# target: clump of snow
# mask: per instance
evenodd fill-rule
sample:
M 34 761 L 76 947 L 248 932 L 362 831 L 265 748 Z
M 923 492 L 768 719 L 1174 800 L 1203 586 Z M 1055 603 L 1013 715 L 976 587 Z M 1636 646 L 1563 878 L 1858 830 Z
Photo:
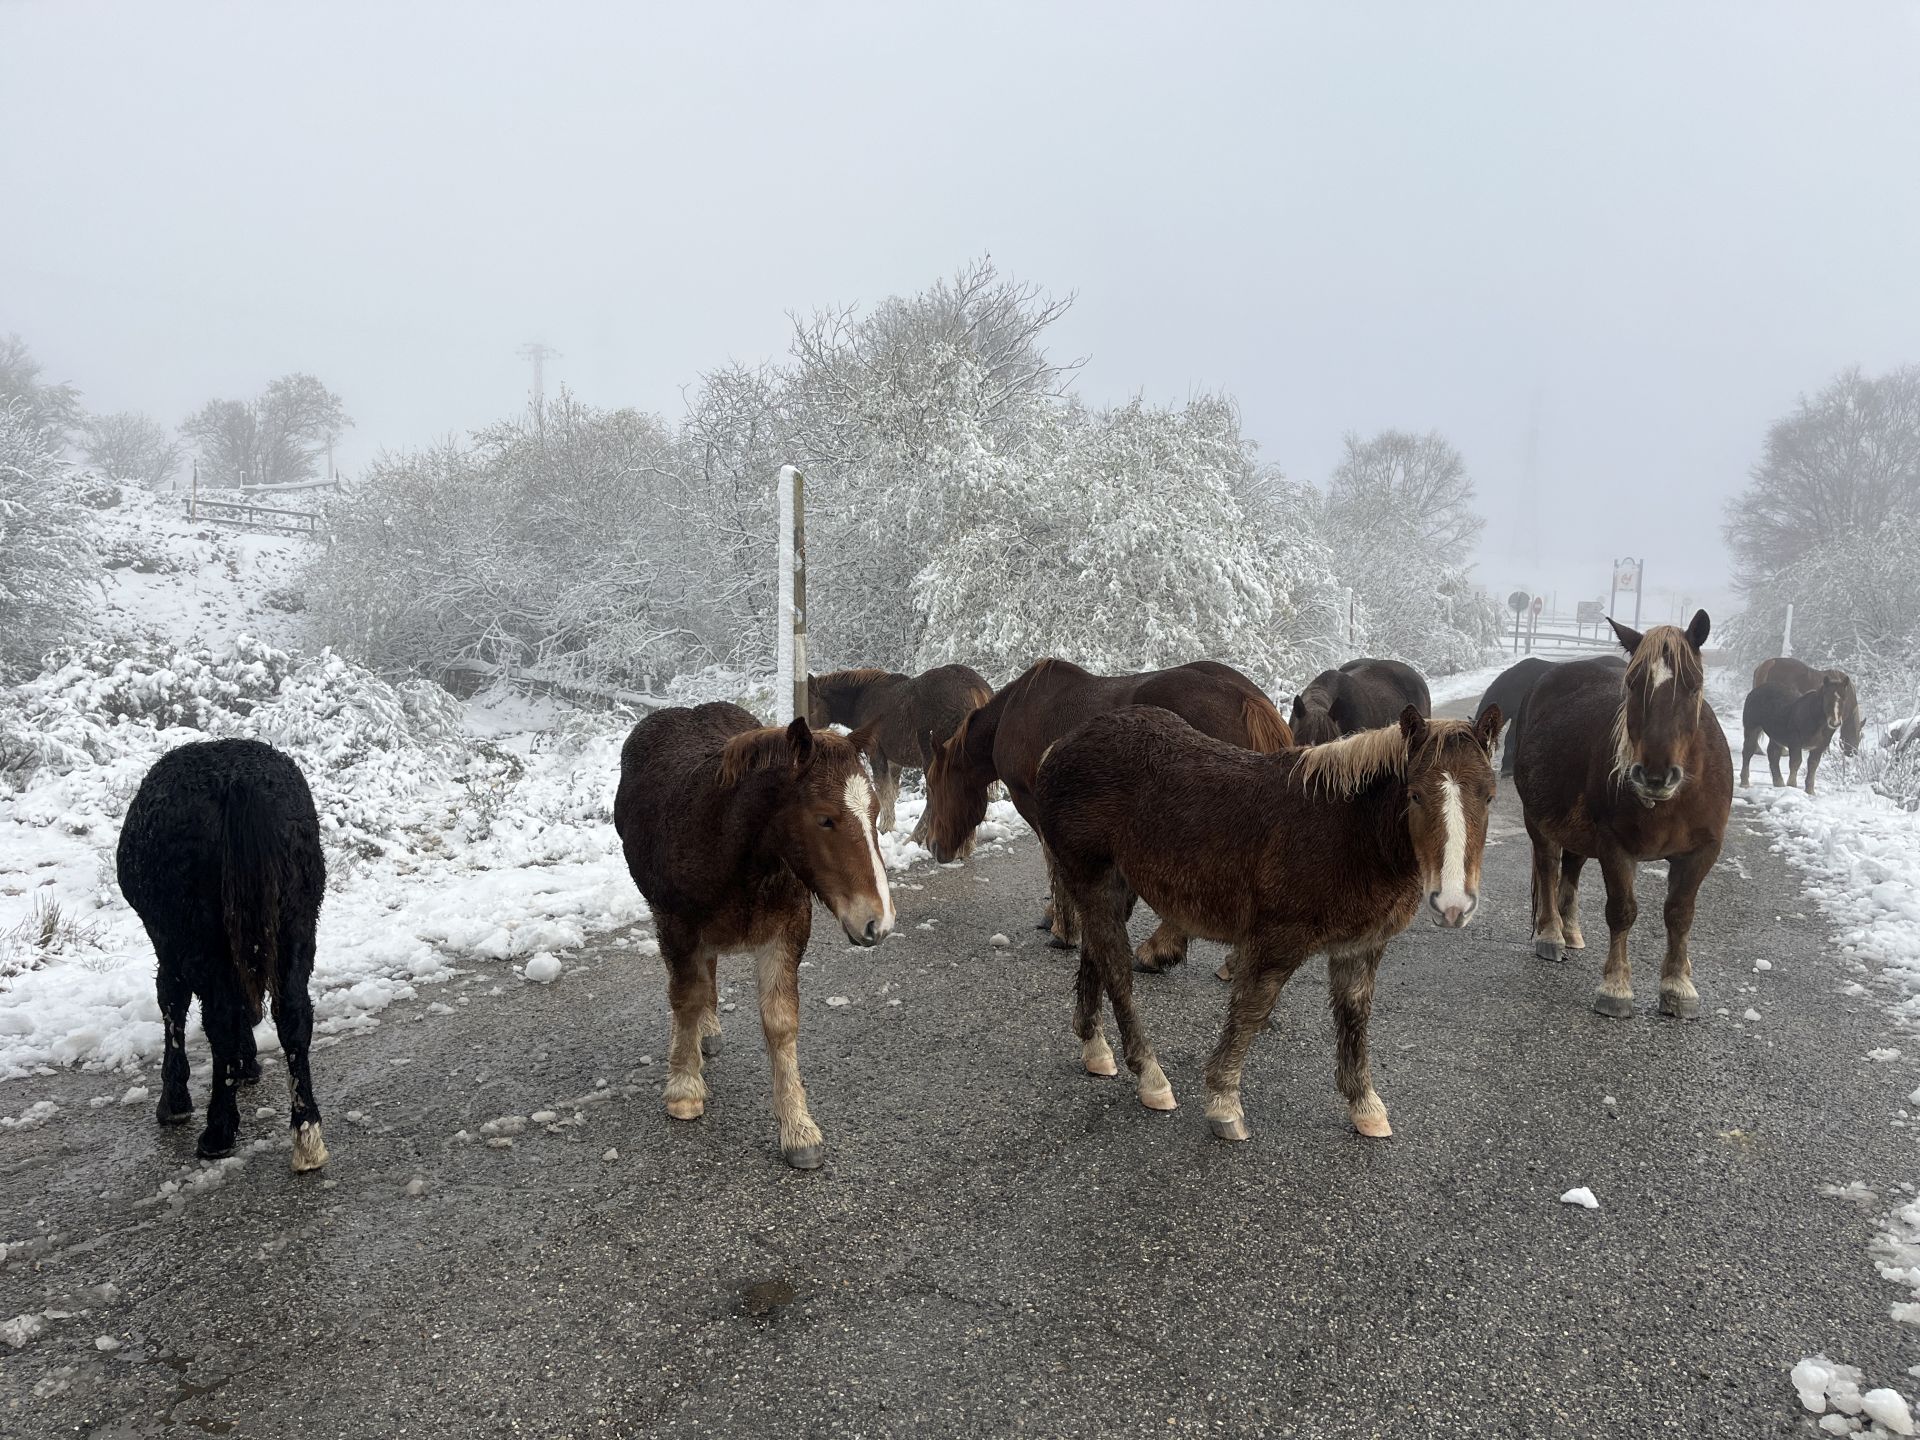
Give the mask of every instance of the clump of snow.
M 1743 1013 L 1743 1019 L 1748 1022 L 1756 1022 L 1761 1021 L 1763 1017 L 1757 1010 L 1750 1007 Z
M 1769 971 L 1773 969 L 1773 965 L 1771 961 L 1765 958 L 1756 958 L 1753 965 L 1753 970 L 1761 972 Z
M 1010 939 L 1005 933 L 995 933 L 990 937 L 989 944 L 996 948 L 1007 948 L 1012 944 Z
M 1597 1210 L 1600 1204 L 1589 1187 L 1577 1187 L 1566 1192 L 1559 1197 L 1562 1203 L 1579 1206 L 1591 1210 Z
M 827 997 L 826 1003 L 829 1007 L 838 1008 L 849 1006 L 852 1002 L 849 997 L 842 995 L 832 995 Z
M 524 977 L 529 981 L 543 984 L 550 983 L 562 974 L 562 965 L 549 951 L 541 951 L 527 961 L 523 971 Z
M 1867 1391 L 1862 1397 L 1863 1410 L 1867 1417 L 1895 1435 L 1907 1436 L 1916 1433 L 1908 1402 L 1896 1391 L 1884 1387 Z
M 47 1123 L 59 1113 L 59 1106 L 53 1102 L 42 1100 L 32 1104 L 18 1116 L 0 1118 L 0 1129 L 25 1131 L 36 1129 Z

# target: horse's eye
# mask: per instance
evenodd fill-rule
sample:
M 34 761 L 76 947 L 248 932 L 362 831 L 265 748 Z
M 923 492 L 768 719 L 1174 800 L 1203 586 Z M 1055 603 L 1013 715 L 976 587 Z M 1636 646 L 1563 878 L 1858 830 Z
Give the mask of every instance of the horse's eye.
M 821 828 L 830 830 L 835 828 L 835 821 L 833 817 L 829 816 L 821 816 L 818 821 Z
M 1423 804 L 1422 797 L 1416 792 L 1410 792 L 1409 799 L 1411 804 L 1418 806 Z

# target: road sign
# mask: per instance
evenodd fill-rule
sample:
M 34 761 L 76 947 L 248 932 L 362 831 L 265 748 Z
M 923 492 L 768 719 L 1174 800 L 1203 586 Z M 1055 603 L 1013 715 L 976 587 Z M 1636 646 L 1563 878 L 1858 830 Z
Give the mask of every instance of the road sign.
M 1604 602 L 1597 600 L 1577 602 L 1576 613 L 1576 621 L 1578 625 L 1598 624 L 1604 619 L 1605 609 Z
M 1618 563 L 1615 574 L 1614 585 L 1615 589 L 1622 592 L 1631 591 L 1638 593 L 1642 563 L 1629 559 Z
M 1542 598 L 1536 595 L 1531 602 L 1530 609 L 1532 614 L 1537 617 L 1542 612 L 1543 606 L 1543 602 Z
M 1508 600 L 1509 607 L 1517 614 L 1525 610 L 1531 598 L 1528 593 L 1522 590 L 1516 590 L 1509 595 Z

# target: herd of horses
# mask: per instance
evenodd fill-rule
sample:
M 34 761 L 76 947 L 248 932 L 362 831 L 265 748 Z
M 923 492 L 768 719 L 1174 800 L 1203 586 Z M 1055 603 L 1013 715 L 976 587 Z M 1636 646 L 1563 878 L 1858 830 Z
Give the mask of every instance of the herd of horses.
M 721 1047 L 716 964 L 724 952 L 752 956 L 781 1154 L 796 1169 L 818 1168 L 825 1150 L 798 1068 L 798 976 L 818 899 L 854 946 L 880 945 L 897 920 L 878 835 L 892 827 L 902 771 L 923 770 L 927 804 L 914 833 L 943 864 L 966 857 L 998 784 L 1039 837 L 1051 895 L 1041 924 L 1057 947 L 1080 949 L 1071 1024 L 1087 1073 L 1119 1073 L 1101 1021 L 1110 1008 L 1141 1104 L 1170 1111 L 1176 1100 L 1135 1005 L 1132 976 L 1181 964 L 1194 937 L 1229 946 L 1227 1020 L 1205 1068 L 1206 1116 L 1216 1136 L 1244 1141 L 1243 1063 L 1287 981 L 1312 955 L 1325 954 L 1336 1036 L 1336 1085 L 1361 1136 L 1393 1133 L 1369 1066 L 1367 1029 L 1384 948 L 1419 916 L 1456 930 L 1475 916 L 1501 737 L 1532 847 L 1532 935 L 1536 954 L 1555 961 L 1584 946 L 1577 885 L 1590 859 L 1604 876 L 1609 945 L 1594 1008 L 1617 1019 L 1634 1013 L 1628 946 L 1640 862 L 1668 862 L 1659 1010 L 1686 1019 L 1700 1013 L 1688 947 L 1697 894 L 1722 847 L 1734 790 L 1730 750 L 1704 690 L 1705 611 L 1685 627 L 1613 628 L 1623 654 L 1555 664 L 1524 659 L 1494 680 L 1469 720 L 1435 719 L 1423 677 L 1400 662 L 1362 657 L 1320 674 L 1294 697 L 1289 718 L 1244 674 L 1210 660 L 1137 675 L 1099 676 L 1060 658 L 1043 658 L 998 691 L 965 665 L 909 676 L 867 669 L 809 677 L 807 714 L 775 727 L 731 703 L 660 709 L 638 722 L 624 743 L 612 817 L 629 871 L 651 911 L 667 975 L 672 1025 L 664 1106 L 679 1121 L 701 1117 L 709 1094 L 703 1061 Z M 156 946 L 165 1046 L 159 1120 L 174 1125 L 191 1117 L 184 1029 L 189 998 L 200 998 L 215 1077 L 199 1154 L 218 1158 L 235 1146 L 238 1088 L 259 1078 L 252 1031 L 268 998 L 286 1057 L 295 1171 L 327 1161 L 308 1065 L 313 1010 L 307 996 L 325 869 L 311 793 L 292 759 L 253 740 L 184 745 L 153 766 L 133 800 L 118 845 L 119 880 Z M 1763 734 L 1777 785 L 1780 756 L 1807 757 L 1806 789 L 1836 732 L 1850 750 L 1860 739 L 1858 700 L 1846 675 L 1780 659 L 1762 665 L 1745 706 L 1744 774 Z M 1160 926 L 1130 951 L 1127 922 L 1143 900 Z

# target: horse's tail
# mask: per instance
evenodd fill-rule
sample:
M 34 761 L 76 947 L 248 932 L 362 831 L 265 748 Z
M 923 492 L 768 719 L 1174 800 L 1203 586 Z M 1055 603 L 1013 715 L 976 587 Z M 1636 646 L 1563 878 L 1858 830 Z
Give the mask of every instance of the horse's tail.
M 282 898 L 286 891 L 286 846 L 274 823 L 277 812 L 270 795 L 242 777 L 229 778 L 222 796 L 219 850 L 223 920 L 235 979 L 248 1002 L 250 1018 L 258 1020 L 263 993 L 279 971 L 278 939 Z
M 1767 683 L 1767 679 L 1776 662 L 1772 657 L 1761 662 L 1755 669 L 1753 676 L 1753 687 L 1758 688 Z
M 1249 740 L 1249 748 L 1260 754 L 1274 753 L 1292 747 L 1295 741 L 1292 730 L 1272 701 L 1264 695 L 1247 694 L 1243 701 L 1243 720 Z

